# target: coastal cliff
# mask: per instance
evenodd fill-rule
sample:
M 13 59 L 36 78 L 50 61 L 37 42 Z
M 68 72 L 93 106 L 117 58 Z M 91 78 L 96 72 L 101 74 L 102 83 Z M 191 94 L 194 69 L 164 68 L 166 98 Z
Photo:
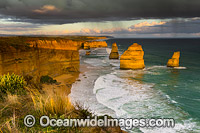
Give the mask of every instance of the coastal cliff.
M 176 53 L 175 51 L 171 59 L 168 60 L 167 66 L 170 67 L 179 67 L 179 61 L 180 55 L 180 51 L 177 51 Z
M 57 40 L 59 41 L 55 40 L 35 40 L 37 41 L 32 41 L 28 42 L 30 45 L 30 47 L 41 48 L 51 49 L 64 50 L 77 50 L 81 47 L 82 43 L 83 42 L 78 41 L 66 40 Z
M 107 47 L 107 43 L 104 41 L 92 41 L 90 42 L 85 42 L 83 45 L 85 50 L 92 48 L 105 47 Z
M 128 50 L 125 51 L 122 55 L 120 59 L 120 68 L 123 69 L 141 69 L 145 68 L 144 59 L 143 60 L 144 52 L 141 45 L 140 45 L 136 43 L 135 43 L 129 47 Z
M 71 50 L 64 50 L 44 49 L 30 49 L 30 50 L 22 52 L 8 53 L 1 53 L 0 56 L 0 75 L 6 74 L 9 73 L 14 73 L 20 75 L 30 75 L 34 77 L 34 80 L 39 82 L 40 77 L 46 75 L 52 76 L 53 77 L 57 76 L 71 72 L 78 72 L 79 70 L 80 63 L 79 58 L 79 52 L 77 51 Z
M 109 59 L 119 59 L 119 57 L 118 48 L 116 43 L 113 43 L 112 45 L 112 49 L 110 54 Z

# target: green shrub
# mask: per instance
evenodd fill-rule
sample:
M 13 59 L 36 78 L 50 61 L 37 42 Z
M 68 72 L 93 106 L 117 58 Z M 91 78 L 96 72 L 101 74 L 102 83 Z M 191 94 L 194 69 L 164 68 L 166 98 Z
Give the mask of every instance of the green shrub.
M 25 81 L 23 77 L 18 75 L 12 74 L 10 76 L 9 72 L 8 74 L 1 76 L 0 77 L 0 92 L 4 94 L 10 93 L 12 94 L 16 94 L 21 95 L 19 94 L 24 94 L 26 93 L 25 86 L 26 85 Z
M 53 78 L 47 75 L 46 76 L 42 76 L 40 79 L 40 82 L 43 83 L 51 83 L 49 84 L 57 83 L 57 81 L 55 80 L 53 80 Z

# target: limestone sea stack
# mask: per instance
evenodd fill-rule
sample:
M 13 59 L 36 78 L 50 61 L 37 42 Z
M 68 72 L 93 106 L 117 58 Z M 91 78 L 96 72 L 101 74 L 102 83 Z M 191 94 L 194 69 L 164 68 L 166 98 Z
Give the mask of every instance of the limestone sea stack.
M 144 59 L 143 60 L 144 52 L 141 45 L 140 45 L 136 43 L 135 43 L 129 47 L 128 50 L 127 50 L 121 55 L 120 62 L 120 68 L 123 69 L 141 69 L 145 68 Z
M 90 55 L 91 53 L 91 51 L 86 51 L 86 55 Z
M 170 67 L 179 67 L 179 61 L 180 55 L 180 51 L 177 51 L 176 53 L 175 51 L 171 59 L 168 60 L 167 66 Z
M 118 48 L 116 43 L 113 43 L 112 45 L 112 49 L 110 54 L 109 59 L 119 59 L 119 57 Z

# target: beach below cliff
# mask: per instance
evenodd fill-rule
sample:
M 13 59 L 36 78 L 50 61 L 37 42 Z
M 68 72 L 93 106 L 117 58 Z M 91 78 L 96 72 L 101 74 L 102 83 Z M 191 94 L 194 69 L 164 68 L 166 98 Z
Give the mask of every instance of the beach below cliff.
M 159 128 L 137 127 L 127 132 L 142 132 L 146 133 L 151 132 L 198 132 L 200 123 L 198 115 L 199 111 L 196 106 L 198 106 L 199 86 L 199 77 L 194 73 L 199 73 L 199 63 L 197 63 L 198 56 L 194 55 L 199 55 L 198 51 L 199 45 L 198 46 L 199 39 L 195 40 L 185 39 L 139 39 L 112 39 L 107 40 L 108 48 L 98 48 L 90 50 L 90 55 L 85 55 L 85 50 L 80 50 L 81 59 L 80 60 L 80 69 L 82 65 L 87 66 L 79 75 L 80 82 L 75 82 L 72 86 L 70 97 L 73 103 L 78 103 L 97 115 L 109 115 L 115 118 L 148 118 L 146 119 L 155 118 L 174 118 L 176 123 L 174 128 Z M 121 55 L 135 42 L 142 45 L 144 52 L 144 56 L 145 68 L 141 70 L 124 70 L 120 69 L 120 60 L 109 60 L 109 54 L 111 51 L 112 44 L 116 42 L 119 50 L 119 55 Z M 167 62 L 173 53 L 174 50 L 179 50 L 183 52 L 181 55 L 179 68 L 171 68 L 167 67 Z M 192 42 L 188 47 L 187 42 Z M 183 47 L 179 47 L 181 43 Z
M 14 125 L 7 125 L 8 122 L 13 122 L 16 118 L 17 122 L 21 122 L 25 114 L 33 113 L 38 117 L 43 114 L 58 118 L 64 117 L 77 118 L 85 118 L 93 115 L 101 117 L 107 115 L 113 118 L 160 118 L 171 118 L 175 119 L 176 123 L 174 128 L 159 128 L 137 127 L 127 131 L 130 132 L 142 132 L 146 133 L 151 132 L 194 132 L 199 131 L 200 124 L 199 111 L 197 107 L 199 107 L 199 70 L 200 64 L 198 63 L 199 57 L 199 40 L 177 39 L 113 39 L 106 40 L 108 47 L 104 47 L 105 41 L 102 48 L 98 48 L 95 42 L 95 47 L 91 47 L 89 42 L 86 48 L 80 43 L 81 49 L 77 50 L 63 49 L 54 49 L 50 46 L 56 46 L 56 41 L 51 45 L 48 40 L 46 44 L 44 40 L 40 43 L 45 43 L 46 48 L 31 47 L 27 49 L 27 47 L 19 50 L 9 47 L 9 52 L 4 49 L 0 56 L 0 74 L 3 75 L 9 73 L 13 73 L 17 75 L 23 75 L 29 85 L 24 88 L 29 88 L 28 95 L 23 96 L 7 95 L 5 102 L 0 101 L 1 117 L 1 126 L 7 127 L 7 132 L 11 126 L 14 130 L 24 129 L 22 131 L 37 131 L 42 128 L 37 126 L 33 128 L 26 128 L 21 124 L 19 129 L 14 128 Z M 109 59 L 109 55 L 111 51 L 112 44 L 116 43 L 118 47 L 119 57 L 135 42 L 141 45 L 144 51 L 144 58 L 145 68 L 141 70 L 128 70 L 120 69 L 120 60 L 114 59 Z M 174 68 L 167 67 L 167 62 L 175 50 L 181 52 L 180 67 Z M 111 131 L 121 132 L 120 127 L 108 128 L 105 129 L 99 127 L 95 128 L 67 128 L 67 130 L 80 131 L 100 132 Z M 66 130 L 61 128 L 59 131 Z M 18 102 L 10 103 L 14 101 L 20 101 Z M 45 128 L 44 131 L 50 130 Z M 188 46 L 188 42 L 192 43 Z M 10 121 L 6 118 L 11 118 Z
M 82 46 L 82 42 L 90 40 L 104 39 L 104 37 L 83 37 L 78 37 L 72 41 L 65 38 L 47 38 L 13 37 L 6 37 L 4 38 L 0 38 L 1 47 L 0 52 L 0 73 L 1 77 L 0 104 L 0 112 L 1 116 L 0 121 L 0 131 L 7 132 L 35 132 L 43 130 L 43 131 L 54 132 L 55 128 L 50 127 L 42 128 L 37 124 L 31 128 L 27 128 L 23 123 L 23 119 L 25 115 L 32 114 L 37 119 L 43 115 L 46 115 L 53 118 L 64 118 L 62 117 L 71 118 L 84 119 L 88 116 L 92 118 L 95 115 L 81 105 L 76 104 L 72 105 L 69 96 L 73 84 L 77 82 L 84 82 L 80 79 L 79 75 L 87 71 L 87 67 L 80 63 L 82 56 L 79 56 L 79 50 Z M 122 132 L 120 127 L 68 127 L 64 128 L 55 129 L 59 132 L 65 131 L 66 132 L 73 132 L 77 131 L 84 132 Z M 100 47 L 97 41 L 94 47 Z M 32 39 L 31 45 L 27 43 Z M 15 89 L 17 90 L 9 92 L 9 91 Z M 18 90 L 20 93 L 14 93 Z M 6 81 L 10 85 L 8 87 Z M 8 89 L 8 92 L 3 90 Z M 15 84 L 17 84 L 17 89 L 15 85 Z M 89 41 L 89 46 L 91 45 Z M 20 92 L 23 91 L 23 94 Z M 105 48 L 105 41 L 104 46 Z

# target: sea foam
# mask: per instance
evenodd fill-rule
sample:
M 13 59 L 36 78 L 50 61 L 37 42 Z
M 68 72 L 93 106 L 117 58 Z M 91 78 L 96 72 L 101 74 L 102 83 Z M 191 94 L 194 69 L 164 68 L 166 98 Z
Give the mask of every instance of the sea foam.
M 171 104 L 169 102 L 170 97 L 164 94 L 160 91 L 153 90 L 153 84 L 145 84 L 141 82 L 128 78 L 126 78 L 131 73 L 135 73 L 131 76 L 137 76 L 137 71 L 120 71 L 120 70 L 113 73 L 101 76 L 96 80 L 94 87 L 93 92 L 96 96 L 98 102 L 115 111 L 117 117 L 120 118 L 153 118 L 151 117 L 158 118 L 175 118 L 178 122 L 174 128 L 150 128 L 152 129 L 146 128 L 139 128 L 143 132 L 164 132 L 164 133 L 169 131 L 172 132 L 181 131 L 179 132 L 189 131 L 193 128 L 196 127 L 196 123 L 190 120 L 184 119 L 183 118 L 185 114 L 182 110 L 172 105 L 177 102 L 173 100 L 170 100 Z M 139 74 L 143 71 L 138 71 Z M 128 75 L 125 75 L 126 72 Z M 165 97 L 162 96 L 165 95 Z

